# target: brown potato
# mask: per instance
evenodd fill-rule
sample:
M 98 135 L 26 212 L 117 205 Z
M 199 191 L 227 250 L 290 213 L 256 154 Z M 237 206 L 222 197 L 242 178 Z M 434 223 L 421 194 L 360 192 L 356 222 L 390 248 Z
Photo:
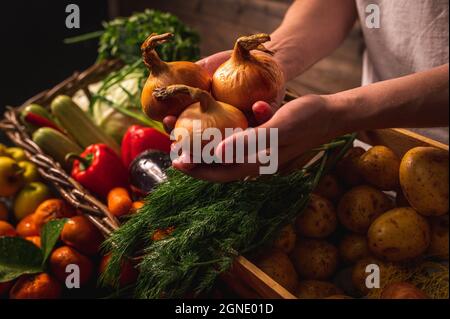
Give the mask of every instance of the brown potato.
M 383 289 L 381 295 L 380 299 L 428 299 L 428 296 L 424 292 L 413 285 L 406 282 L 397 282 L 388 285 Z
M 389 148 L 384 146 L 373 146 L 359 158 L 358 168 L 366 183 L 368 183 L 382 190 L 393 190 L 397 188 L 399 184 L 399 173 L 400 161 L 396 154 Z
M 366 272 L 368 266 L 372 264 L 377 265 L 380 271 L 379 276 L 380 274 L 380 287 L 384 286 L 383 285 L 383 274 L 386 268 L 386 264 L 382 261 L 373 257 L 368 257 L 358 261 L 354 266 L 352 270 L 351 279 L 353 286 L 356 290 L 358 292 L 363 296 L 367 295 L 370 291 L 370 289 L 379 289 L 377 288 L 368 288 L 366 284 L 366 280 L 370 273 L 371 272 Z
M 365 235 L 356 234 L 350 233 L 345 236 L 341 241 L 339 245 L 339 253 L 340 257 L 345 263 L 350 264 L 354 263 L 363 258 L 369 257 L 370 253 L 368 246 L 367 239 Z
M 342 159 L 337 163 L 336 168 L 336 173 L 339 179 L 343 182 L 348 186 L 353 187 L 359 185 L 363 183 L 363 179 L 359 171 L 358 164 L 359 166 L 359 159 L 361 155 L 365 153 L 364 149 L 360 147 L 354 147 L 349 149 Z
M 292 263 L 288 256 L 280 250 L 272 249 L 272 250 L 259 257 L 256 261 L 256 265 L 265 273 L 274 280 L 289 291 L 292 292 L 295 290 L 298 280 L 298 276 Z
M 336 230 L 337 222 L 337 218 L 335 210 L 331 202 L 328 200 L 318 195 L 312 194 L 307 207 L 297 218 L 295 223 L 298 234 L 306 237 L 317 238 L 323 238 L 328 236 Z
M 295 291 L 295 295 L 300 299 L 320 299 L 325 298 L 330 296 L 342 294 L 342 290 L 340 289 L 331 282 L 314 280 L 307 280 L 299 282 L 299 283 Z
M 412 208 L 404 207 L 402 208 L 396 208 L 389 211 L 377 218 L 370 227 L 368 233 L 368 240 L 369 248 L 374 254 L 383 259 L 390 261 L 401 261 L 415 258 L 423 254 L 430 244 L 430 228 L 426 219 L 420 215 Z
M 291 258 L 298 273 L 302 277 L 306 279 L 324 280 L 330 278 L 335 273 L 338 263 L 338 251 L 336 247 L 329 243 L 323 240 L 311 239 L 305 239 L 301 238 L 291 254 Z
M 337 203 L 344 193 L 344 189 L 335 176 L 331 174 L 328 174 L 322 177 L 314 192 L 315 193 L 329 200 L 334 203 Z
M 371 186 L 362 185 L 354 188 L 347 192 L 341 199 L 338 206 L 337 213 L 340 222 L 348 229 L 353 232 L 364 234 L 366 233 L 371 223 L 379 216 L 393 207 L 393 204 L 387 195 Z
M 430 218 L 429 220 L 431 228 L 431 239 L 430 244 L 427 251 L 427 255 L 435 257 L 444 260 L 449 260 L 449 218 L 448 214 L 443 216 Z
M 404 156 L 401 162 L 400 169 L 400 183 L 404 194 L 410 204 L 416 211 L 425 216 L 439 216 L 448 213 L 449 209 L 449 156 L 447 151 L 431 147 L 417 147 L 408 151 Z
M 288 254 L 292 251 L 295 245 L 296 239 L 296 234 L 294 230 L 293 224 L 289 224 L 282 229 L 278 237 L 275 241 L 273 245 L 274 248 L 279 249 L 284 252 Z

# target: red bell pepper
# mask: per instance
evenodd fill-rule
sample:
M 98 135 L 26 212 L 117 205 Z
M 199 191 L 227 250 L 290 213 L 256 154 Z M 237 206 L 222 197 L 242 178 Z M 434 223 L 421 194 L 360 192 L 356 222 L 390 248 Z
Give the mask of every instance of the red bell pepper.
M 121 160 L 114 150 L 113 150 L 104 144 L 93 144 L 86 148 L 84 152 L 79 155 L 71 154 L 66 157 L 69 159 L 74 159 L 71 176 L 82 185 L 89 190 L 103 198 L 106 198 L 110 190 L 116 187 L 128 187 L 128 174 Z
M 168 154 L 170 153 L 171 141 L 168 135 L 153 128 L 134 125 L 129 127 L 122 140 L 121 153 L 123 164 L 128 168 L 133 159 L 143 152 L 150 149 L 154 150 L 158 150 Z

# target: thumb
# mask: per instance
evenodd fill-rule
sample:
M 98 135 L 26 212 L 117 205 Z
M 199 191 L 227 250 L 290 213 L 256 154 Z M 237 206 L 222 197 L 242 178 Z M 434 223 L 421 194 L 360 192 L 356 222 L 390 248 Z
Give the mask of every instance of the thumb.
M 262 101 L 258 101 L 252 106 L 252 110 L 257 124 L 260 125 L 268 121 L 272 117 L 274 113 L 274 109 L 271 105 L 266 102 Z
M 170 134 L 170 132 L 174 129 L 177 118 L 174 116 L 167 116 L 163 119 L 162 124 L 163 122 L 163 126 L 166 132 Z

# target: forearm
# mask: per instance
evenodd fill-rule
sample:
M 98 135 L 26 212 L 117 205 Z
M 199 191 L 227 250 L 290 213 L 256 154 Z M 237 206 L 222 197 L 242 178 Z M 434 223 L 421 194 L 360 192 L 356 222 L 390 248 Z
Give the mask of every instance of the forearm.
M 449 82 L 449 65 L 447 64 L 429 70 L 395 79 L 384 81 L 331 95 L 327 97 L 335 115 L 335 135 L 338 135 L 361 130 L 397 127 L 425 127 L 448 126 L 449 106 L 448 90 Z
M 354 0 L 340 0 L 336 1 L 322 0 L 297 0 L 292 5 L 287 12 L 283 21 L 279 28 L 272 33 L 272 41 L 268 44 L 268 48 L 276 52 L 275 57 L 284 71 L 287 81 L 299 75 L 319 60 L 328 55 L 344 40 L 355 21 L 357 15 Z

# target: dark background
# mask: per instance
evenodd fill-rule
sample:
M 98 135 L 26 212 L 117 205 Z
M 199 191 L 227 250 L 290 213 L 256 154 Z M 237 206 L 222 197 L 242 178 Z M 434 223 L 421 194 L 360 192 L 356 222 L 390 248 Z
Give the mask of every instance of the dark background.
M 65 38 L 101 29 L 101 22 L 108 19 L 108 11 L 107 0 L 83 0 L 69 1 L 65 0 L 13 1 L 0 1 L 0 37 L 1 41 L 0 58 L 1 81 L 0 90 L 0 115 L 6 105 L 18 106 L 35 94 L 52 87 L 70 75 L 76 70 L 83 70 L 95 62 L 97 54 L 97 40 L 71 45 L 62 43 Z M 80 10 L 80 29 L 67 29 L 65 23 L 66 16 L 65 7 L 71 3 L 79 4 Z

